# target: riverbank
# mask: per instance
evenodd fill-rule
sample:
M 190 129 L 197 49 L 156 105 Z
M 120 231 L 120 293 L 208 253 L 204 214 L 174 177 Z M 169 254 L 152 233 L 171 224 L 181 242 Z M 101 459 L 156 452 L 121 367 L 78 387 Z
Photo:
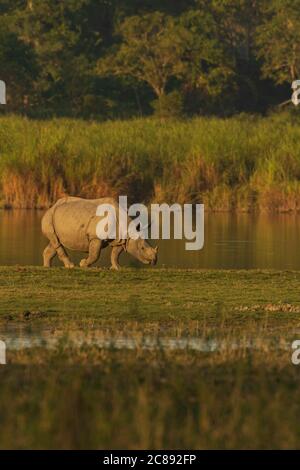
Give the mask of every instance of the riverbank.
M 154 119 L 145 119 L 99 123 L 62 119 L 35 121 L 14 116 L 0 117 L 0 198 L 3 207 L 28 208 L 46 208 L 59 197 L 68 194 L 91 198 L 112 195 L 127 194 L 130 201 L 195 203 L 204 202 L 207 210 L 222 211 L 236 210 L 241 211 L 296 212 L 300 210 L 300 168 L 299 164 L 300 144 L 299 117 L 281 114 L 265 118 L 244 115 L 227 119 L 209 118 L 199 118 L 183 121 L 161 121 Z
M 300 304 L 298 293 L 300 278 L 300 271 L 251 270 L 151 269 L 122 268 L 119 272 L 97 268 L 68 270 L 64 268 L 17 267 L 0 267 L 0 323 L 30 323 L 63 328 L 71 327 L 87 329 L 104 325 L 123 326 L 131 322 L 144 329 L 147 325 L 159 328 L 184 328 L 187 332 L 190 325 L 191 329 L 213 328 L 244 328 L 251 326 L 254 330 L 260 327 L 288 331 L 299 326 Z

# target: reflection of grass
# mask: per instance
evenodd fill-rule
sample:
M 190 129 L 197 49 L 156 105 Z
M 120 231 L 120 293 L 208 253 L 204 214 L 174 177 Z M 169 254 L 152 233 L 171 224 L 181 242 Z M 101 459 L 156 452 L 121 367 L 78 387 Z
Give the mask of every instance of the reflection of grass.
M 10 354 L 10 360 L 24 365 L 6 366 L 0 368 L 0 403 L 1 425 L 5 432 L 0 433 L 0 448 L 119 448 L 130 449 L 149 448 L 299 448 L 300 430 L 299 426 L 300 410 L 298 395 L 299 370 L 290 364 L 290 354 L 246 352 L 229 355 L 185 352 L 141 351 L 100 351 L 94 348 L 83 347 L 79 350 L 60 349 L 50 352 L 39 350 Z
M 0 407 L 1 425 L 5 432 L 0 433 L 0 448 L 254 448 L 299 448 L 300 430 L 300 408 L 298 396 L 299 369 L 291 364 L 291 341 L 298 338 L 300 305 L 298 293 L 300 273 L 276 271 L 239 271 L 143 269 L 129 269 L 116 273 L 106 270 L 78 270 L 2 267 L 0 271 L 0 331 L 23 328 L 37 332 L 47 326 L 53 338 L 62 338 L 54 349 L 37 348 L 29 350 L 7 351 L 8 366 L 0 367 Z M 217 338 L 223 341 L 221 349 L 210 353 L 187 350 L 146 350 L 142 348 L 145 336 L 156 338 L 167 336 L 185 338 L 190 336 L 207 339 Z M 101 349 L 89 340 L 98 335 L 103 338 L 124 336 L 136 339 L 136 348 L 132 350 Z M 248 349 L 248 339 L 255 339 L 258 349 Z M 77 345 L 78 334 L 87 344 Z M 236 349 L 231 346 L 237 339 L 241 347 Z

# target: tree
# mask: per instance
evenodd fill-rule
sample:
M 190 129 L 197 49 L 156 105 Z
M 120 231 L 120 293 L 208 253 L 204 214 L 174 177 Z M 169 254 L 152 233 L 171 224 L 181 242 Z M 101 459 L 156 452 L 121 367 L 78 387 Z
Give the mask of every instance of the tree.
M 183 67 L 183 75 L 186 84 L 205 91 L 207 95 L 214 96 L 220 94 L 223 90 L 224 84 L 233 73 L 233 63 L 229 54 L 226 54 L 226 50 L 223 43 L 219 40 L 218 35 L 219 24 L 214 17 L 210 9 L 204 9 L 202 4 L 202 7 L 188 11 L 180 17 L 181 33 L 181 40 L 184 44 Z
M 290 82 L 300 77 L 300 0 L 272 0 L 272 2 L 266 6 L 264 20 L 263 24 L 258 28 L 257 35 L 258 56 L 263 62 L 262 69 L 265 77 L 273 78 L 278 85 L 285 82 Z
M 221 94 L 225 85 L 234 72 L 230 62 L 230 57 L 226 55 L 222 42 L 218 41 L 218 24 L 209 10 L 202 8 L 190 10 L 175 18 L 160 12 L 151 13 L 141 16 L 128 17 L 120 25 L 118 31 L 121 43 L 112 49 L 109 54 L 98 62 L 98 74 L 103 75 L 130 76 L 138 80 L 148 83 L 158 98 L 157 110 L 163 107 L 167 110 L 174 101 L 174 95 L 170 95 L 170 104 L 166 100 L 165 96 L 174 86 L 178 89 L 182 88 L 186 91 L 192 88 L 200 89 L 206 96 L 213 97 Z
M 218 44 L 222 46 L 223 53 L 222 62 L 228 72 L 224 77 L 224 85 L 227 85 L 227 91 L 228 101 L 232 101 L 238 110 L 252 110 L 256 109 L 263 104 L 264 89 L 262 89 L 265 85 L 261 78 L 260 65 L 257 60 L 255 40 L 257 27 L 261 24 L 262 18 L 262 0 L 212 0 L 209 7 L 215 21 L 218 26 L 215 30 L 215 37 Z M 222 93 L 224 96 L 224 88 Z
M 106 10 L 110 8 L 110 3 L 105 0 L 70 0 L 66 3 L 59 0 L 24 0 L 22 6 L 17 9 L 15 17 L 15 29 L 24 43 L 31 47 L 36 55 L 39 66 L 39 75 L 36 81 L 36 87 L 37 101 L 45 107 L 78 113 L 81 109 L 85 98 L 93 92 L 94 66 L 96 58 L 101 52 L 103 36 L 103 26 Z
M 103 76 L 107 75 L 126 76 L 134 77 L 137 80 L 146 82 L 152 89 L 158 98 L 165 94 L 168 83 L 172 77 L 180 77 L 183 71 L 183 65 L 182 58 L 184 51 L 184 45 L 181 38 L 180 29 L 176 20 L 172 17 L 159 12 L 155 12 L 140 16 L 134 16 L 126 18 L 119 26 L 117 32 L 120 37 L 122 42 L 117 48 L 113 48 L 106 57 L 98 61 L 97 69 L 99 74 Z
M 0 12 L 2 12 L 0 19 L 0 78 L 6 82 L 7 86 L 8 103 L 11 109 L 26 106 L 28 97 L 33 91 L 33 87 L 34 79 L 38 69 L 35 55 L 33 51 L 14 31 L 12 18 L 6 2 L 0 2 Z

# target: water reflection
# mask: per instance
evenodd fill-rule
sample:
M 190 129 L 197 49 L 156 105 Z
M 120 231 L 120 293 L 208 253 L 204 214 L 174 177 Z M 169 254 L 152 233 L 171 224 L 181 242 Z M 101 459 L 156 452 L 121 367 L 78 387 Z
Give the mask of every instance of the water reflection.
M 40 348 L 55 349 L 61 347 L 73 347 L 78 348 L 88 346 L 95 346 L 100 349 L 127 350 L 179 350 L 205 352 L 209 352 L 243 350 L 260 350 L 264 351 L 277 350 L 290 350 L 291 341 L 286 338 L 281 337 L 243 336 L 238 337 L 230 336 L 216 336 L 212 337 L 198 336 L 186 336 L 180 337 L 176 336 L 127 334 L 98 329 L 92 330 L 87 333 L 80 330 L 71 330 L 67 334 L 63 331 L 48 328 L 24 328 L 19 325 L 7 325 L 0 328 L 1 339 L 5 342 L 7 351 L 21 350 L 32 348 Z
M 185 240 L 162 240 L 158 243 L 160 248 L 158 266 L 193 268 L 219 268 L 230 269 L 257 268 L 300 269 L 300 252 L 298 248 L 300 237 L 300 217 L 293 214 L 251 216 L 246 214 L 210 213 L 205 215 L 205 235 L 204 248 L 199 251 L 185 251 Z M 42 265 L 42 259 L 41 254 L 47 243 L 40 230 L 40 222 L 43 211 L 7 211 L 1 210 L 0 215 L 0 265 Z M 101 254 L 100 265 L 109 266 L 109 248 Z M 121 264 L 132 265 L 137 265 L 131 258 L 125 255 L 121 259 Z M 77 263 L 82 256 L 72 253 L 72 257 Z

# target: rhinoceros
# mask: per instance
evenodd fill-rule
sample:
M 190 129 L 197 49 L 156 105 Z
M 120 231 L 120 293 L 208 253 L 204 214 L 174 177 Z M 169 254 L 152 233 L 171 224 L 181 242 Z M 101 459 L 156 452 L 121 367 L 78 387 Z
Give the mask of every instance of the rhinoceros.
M 42 219 L 42 232 L 48 238 L 49 242 L 43 253 L 44 267 L 50 267 L 53 259 L 57 254 L 66 268 L 73 268 L 74 264 L 67 255 L 65 248 L 74 251 L 78 251 L 88 253 L 88 256 L 80 261 L 80 267 L 88 267 L 95 263 L 99 258 L 101 249 L 110 246 L 112 247 L 111 258 L 111 269 L 119 270 L 120 266 L 118 260 L 120 255 L 124 250 L 144 264 L 156 265 L 158 248 L 153 248 L 143 237 L 122 239 L 114 238 L 116 239 L 101 240 L 97 235 L 97 225 L 101 217 L 97 215 L 97 209 L 100 204 L 109 204 L 113 206 L 118 214 L 119 203 L 113 198 L 87 199 L 76 197 L 65 197 L 58 200 L 44 215 Z

